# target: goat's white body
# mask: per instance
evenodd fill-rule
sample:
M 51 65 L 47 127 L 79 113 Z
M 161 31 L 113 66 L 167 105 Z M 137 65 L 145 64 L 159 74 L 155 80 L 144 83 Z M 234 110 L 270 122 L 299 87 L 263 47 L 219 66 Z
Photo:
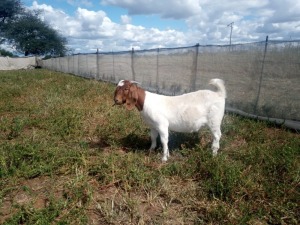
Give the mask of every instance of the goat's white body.
M 221 135 L 220 127 L 224 113 L 225 105 L 225 99 L 226 95 L 222 80 L 215 79 L 210 82 L 218 87 L 218 91 L 202 90 L 185 94 L 178 96 L 167 96 L 155 94 L 147 91 L 145 93 L 145 99 L 143 109 L 141 115 L 146 123 L 151 129 L 151 137 L 152 143 L 150 149 L 154 149 L 156 146 L 156 139 L 159 133 L 162 142 L 164 154 L 162 160 L 166 161 L 169 156 L 168 145 L 168 131 L 183 132 L 187 133 L 199 131 L 203 125 L 208 125 L 214 136 L 214 140 L 212 145 L 213 153 L 216 155 L 219 148 L 219 142 Z

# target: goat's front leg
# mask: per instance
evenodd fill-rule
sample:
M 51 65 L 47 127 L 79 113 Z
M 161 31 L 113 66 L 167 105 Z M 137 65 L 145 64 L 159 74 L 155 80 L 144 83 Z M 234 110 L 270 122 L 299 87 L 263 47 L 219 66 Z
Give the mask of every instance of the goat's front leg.
M 156 148 L 157 144 L 158 131 L 155 129 L 151 128 L 150 134 L 151 138 L 151 145 L 149 150 L 151 153 L 151 150 L 154 150 Z
M 163 154 L 162 161 L 165 162 L 167 161 L 169 157 L 168 140 L 168 127 L 161 127 L 159 130 L 160 138 L 163 148 Z

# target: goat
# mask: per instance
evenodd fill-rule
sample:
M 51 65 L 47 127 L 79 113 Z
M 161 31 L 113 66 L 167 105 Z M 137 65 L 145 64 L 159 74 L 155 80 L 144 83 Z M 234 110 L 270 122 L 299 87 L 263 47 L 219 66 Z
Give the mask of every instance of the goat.
M 162 161 L 165 162 L 169 158 L 168 141 L 169 131 L 182 132 L 197 132 L 204 125 L 208 125 L 213 135 L 212 149 L 213 155 L 217 154 L 219 147 L 219 143 L 221 136 L 221 131 L 220 127 L 224 115 L 226 92 L 223 80 L 219 79 L 210 79 L 210 84 L 214 85 L 217 89 L 216 91 L 206 90 L 201 90 L 177 96 L 166 96 L 153 93 L 146 91 L 137 85 L 138 82 L 126 80 L 120 80 L 114 93 L 114 105 L 124 105 L 128 110 L 132 110 L 135 106 L 139 110 L 142 117 L 151 130 L 151 145 L 150 150 L 155 149 L 157 144 L 156 140 L 159 133 L 163 149 L 163 154 Z

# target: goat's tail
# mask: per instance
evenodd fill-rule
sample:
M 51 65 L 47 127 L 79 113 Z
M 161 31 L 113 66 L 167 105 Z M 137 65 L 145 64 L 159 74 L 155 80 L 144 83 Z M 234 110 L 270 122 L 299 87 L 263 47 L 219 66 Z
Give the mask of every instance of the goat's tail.
M 215 86 L 216 88 L 217 86 L 217 91 L 222 97 L 226 98 L 226 91 L 224 83 L 224 81 L 220 79 L 211 79 L 209 83 L 210 84 Z

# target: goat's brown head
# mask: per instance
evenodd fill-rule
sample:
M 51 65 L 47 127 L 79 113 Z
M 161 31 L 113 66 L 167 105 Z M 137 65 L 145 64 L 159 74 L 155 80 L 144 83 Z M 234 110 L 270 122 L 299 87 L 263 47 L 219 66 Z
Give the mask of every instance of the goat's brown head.
M 115 105 L 120 105 L 125 104 L 125 106 L 128 110 L 132 110 L 136 105 L 138 98 L 138 91 L 137 82 L 133 81 L 123 80 L 121 80 L 118 84 L 114 94 L 114 99 Z

